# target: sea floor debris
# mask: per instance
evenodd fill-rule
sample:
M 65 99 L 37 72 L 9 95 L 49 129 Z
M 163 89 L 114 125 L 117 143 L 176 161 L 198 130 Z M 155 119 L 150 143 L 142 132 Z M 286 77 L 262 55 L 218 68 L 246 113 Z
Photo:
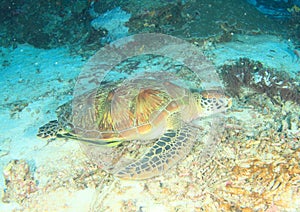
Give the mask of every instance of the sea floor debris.
M 38 191 L 31 194 L 21 202 L 25 210 L 36 209 L 58 209 L 63 206 L 70 209 L 72 208 L 77 195 L 89 193 L 83 200 L 88 201 L 80 206 L 88 210 L 97 211 L 151 211 L 159 209 L 163 211 L 245 211 L 265 211 L 269 210 L 286 211 L 300 209 L 299 197 L 300 175 L 299 161 L 300 157 L 300 124 L 299 120 L 293 130 L 289 130 L 290 120 L 299 119 L 300 109 L 299 105 L 289 101 L 280 106 L 273 103 L 267 95 L 247 96 L 241 95 L 240 100 L 236 99 L 233 109 L 226 116 L 226 123 L 225 130 L 215 152 L 210 159 L 204 160 L 199 157 L 204 144 L 199 142 L 190 155 L 167 173 L 155 178 L 143 181 L 122 181 L 114 178 L 101 170 L 94 164 L 87 160 L 79 150 L 71 157 L 63 158 L 66 169 L 62 172 L 51 172 L 48 182 L 37 186 Z M 262 101 L 271 105 L 267 110 L 255 104 Z M 40 176 L 47 173 L 47 167 L 38 171 Z M 284 118 L 287 110 L 291 118 Z M 282 130 L 278 130 L 282 124 Z

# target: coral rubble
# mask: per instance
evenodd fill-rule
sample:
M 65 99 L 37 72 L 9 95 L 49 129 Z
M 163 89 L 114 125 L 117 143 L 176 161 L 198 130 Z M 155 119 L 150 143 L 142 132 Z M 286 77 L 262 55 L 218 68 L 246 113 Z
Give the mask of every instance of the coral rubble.
M 2 197 L 2 201 L 6 203 L 13 201 L 21 203 L 23 201 L 27 198 L 28 198 L 30 194 L 35 192 L 36 190 L 37 192 L 37 184 L 32 175 L 30 171 L 30 167 L 28 163 L 26 161 L 22 160 L 13 160 L 8 163 L 6 167 L 4 168 L 3 173 L 5 180 L 6 188 L 4 189 L 4 193 Z

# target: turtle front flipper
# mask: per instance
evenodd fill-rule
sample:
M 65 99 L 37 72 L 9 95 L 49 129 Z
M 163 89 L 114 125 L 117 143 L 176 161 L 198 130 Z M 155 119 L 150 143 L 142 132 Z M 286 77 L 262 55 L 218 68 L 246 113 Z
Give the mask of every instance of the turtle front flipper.
M 194 144 L 197 135 L 196 128 L 190 127 L 187 125 L 178 130 L 168 130 L 163 136 L 158 139 L 150 150 L 138 160 L 130 164 L 124 168 L 119 170 L 114 176 L 124 179 L 133 179 L 133 180 L 150 178 L 161 174 L 165 172 L 169 169 L 190 152 Z
M 45 138 L 55 138 L 57 137 L 57 133 L 62 129 L 60 124 L 59 124 L 58 120 L 54 120 L 52 121 L 51 121 L 39 128 L 37 135 L 38 137 Z

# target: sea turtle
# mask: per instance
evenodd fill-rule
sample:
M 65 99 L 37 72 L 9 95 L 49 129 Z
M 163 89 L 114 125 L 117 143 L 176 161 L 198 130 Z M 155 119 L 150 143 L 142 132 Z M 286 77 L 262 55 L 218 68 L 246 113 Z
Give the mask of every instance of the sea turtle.
M 138 159 L 125 165 L 123 163 L 113 170 L 115 176 L 124 179 L 144 179 L 159 175 L 167 170 L 190 152 L 197 137 L 198 128 L 191 124 L 192 120 L 215 113 L 224 111 L 231 107 L 231 98 L 216 90 L 200 91 L 192 91 L 171 81 L 152 79 L 135 79 L 121 85 L 117 83 L 109 83 L 87 93 L 79 96 L 61 106 L 57 110 L 57 114 L 58 120 L 51 121 L 39 129 L 38 136 L 43 138 L 52 137 L 59 137 L 72 138 L 94 146 L 89 149 L 103 148 L 107 148 L 99 154 L 109 155 L 113 154 L 115 147 L 126 141 L 153 142 L 153 145 Z M 109 158 L 110 162 L 105 161 L 106 156 L 98 156 L 109 166 L 114 166 L 113 160 L 119 160 L 119 158 Z

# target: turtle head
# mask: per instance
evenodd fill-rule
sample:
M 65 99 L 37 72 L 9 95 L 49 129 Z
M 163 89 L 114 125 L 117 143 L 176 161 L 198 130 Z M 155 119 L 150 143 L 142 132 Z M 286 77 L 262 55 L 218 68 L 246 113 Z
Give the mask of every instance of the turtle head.
M 199 116 L 206 116 L 220 112 L 223 112 L 230 108 L 232 104 L 232 99 L 221 91 L 215 90 L 207 90 L 196 94 L 195 93 L 199 110 Z

